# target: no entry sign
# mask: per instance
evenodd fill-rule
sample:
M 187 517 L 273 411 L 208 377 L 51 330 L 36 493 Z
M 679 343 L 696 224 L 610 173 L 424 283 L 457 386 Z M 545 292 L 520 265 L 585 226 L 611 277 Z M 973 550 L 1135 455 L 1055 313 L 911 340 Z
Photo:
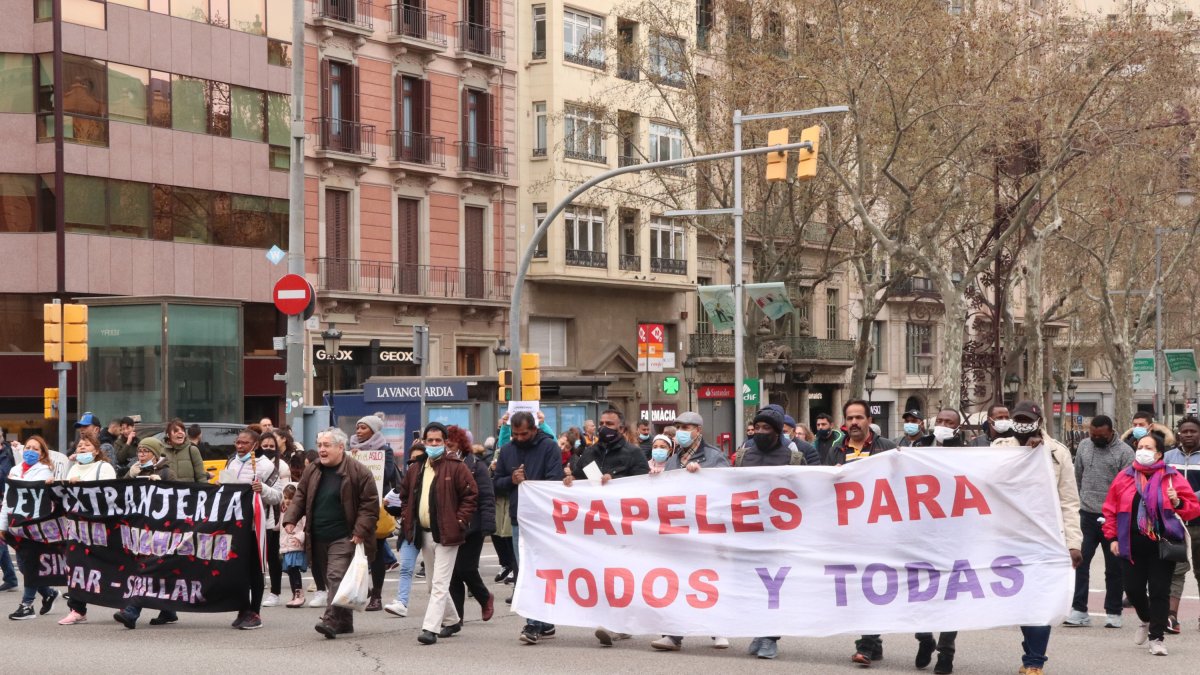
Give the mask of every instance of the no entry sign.
M 274 304 L 279 311 L 289 316 L 304 313 L 314 296 L 314 290 L 304 277 L 296 274 L 287 274 L 280 278 L 274 286 L 273 295 Z

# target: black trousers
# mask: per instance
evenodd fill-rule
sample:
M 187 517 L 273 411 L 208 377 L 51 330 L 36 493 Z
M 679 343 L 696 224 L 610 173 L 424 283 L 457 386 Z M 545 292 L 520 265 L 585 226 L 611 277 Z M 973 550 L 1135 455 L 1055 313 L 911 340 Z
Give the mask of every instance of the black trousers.
M 281 592 L 282 570 L 282 561 L 280 555 L 280 530 L 268 530 L 266 541 L 268 567 L 270 580 L 270 592 L 278 596 Z
M 1158 557 L 1157 545 L 1142 538 L 1133 534 L 1132 551 L 1133 562 L 1122 558 L 1123 574 L 1126 593 L 1140 621 L 1148 623 L 1149 639 L 1154 640 L 1161 640 L 1164 636 L 1169 610 L 1170 589 L 1175 563 L 1162 560 Z
M 862 635 L 855 643 L 856 651 L 865 655 L 873 659 L 878 659 L 882 657 L 882 636 L 877 634 L 875 635 Z
M 465 592 L 468 588 L 474 597 L 481 605 L 485 603 L 490 594 L 479 573 L 479 562 L 485 536 L 480 532 L 467 535 L 464 543 L 459 548 L 450 583 L 450 596 L 461 619 L 464 615 Z
M 493 534 L 491 538 L 494 548 L 497 554 L 500 567 L 505 568 L 514 569 L 518 566 L 514 553 L 512 537 L 503 537 Z
M 1104 608 L 1107 615 L 1120 615 L 1122 611 L 1122 570 L 1120 559 L 1112 553 L 1103 536 L 1101 524 L 1097 520 L 1101 514 L 1080 510 L 1080 522 L 1083 538 L 1081 553 L 1083 557 L 1081 564 L 1075 569 L 1075 590 L 1072 605 L 1073 611 L 1088 612 L 1090 568 L 1097 547 L 1101 548 L 1105 564 L 1105 591 Z
M 248 611 L 256 613 L 260 613 L 264 591 L 264 577 L 261 562 L 256 551 L 252 557 L 252 568 L 249 575 L 250 593 L 247 601 L 243 605 L 243 611 Z
M 956 644 L 957 631 L 952 632 L 944 632 L 940 633 L 936 641 L 936 649 L 938 653 L 943 654 L 952 658 L 955 652 Z M 918 641 L 934 640 L 933 633 L 917 633 L 915 636 Z

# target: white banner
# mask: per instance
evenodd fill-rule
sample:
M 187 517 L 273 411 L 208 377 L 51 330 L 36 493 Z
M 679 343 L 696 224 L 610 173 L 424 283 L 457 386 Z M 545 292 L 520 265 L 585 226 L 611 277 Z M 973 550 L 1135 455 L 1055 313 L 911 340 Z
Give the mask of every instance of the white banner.
M 577 481 L 570 488 L 556 482 L 524 482 L 520 488 L 519 519 L 520 575 L 512 608 L 522 616 L 556 624 L 604 628 L 625 633 L 744 637 L 767 635 L 811 636 L 984 629 L 999 626 L 1057 623 L 1071 603 L 1074 575 L 1062 533 L 1062 517 L 1049 453 L 1011 448 L 913 449 L 886 453 L 842 467 L 775 467 L 676 471 L 613 481 L 603 486 Z

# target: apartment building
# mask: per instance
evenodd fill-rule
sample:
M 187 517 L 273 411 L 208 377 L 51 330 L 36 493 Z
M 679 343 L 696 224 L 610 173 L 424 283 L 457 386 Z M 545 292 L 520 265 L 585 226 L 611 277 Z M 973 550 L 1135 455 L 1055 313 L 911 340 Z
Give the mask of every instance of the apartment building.
M 428 375 L 473 380 L 486 373 L 494 378 L 497 336 L 505 334 L 515 258 L 517 213 L 515 4 L 488 0 L 412 0 L 390 4 L 375 0 L 315 0 L 306 14 L 306 270 L 318 292 L 318 310 L 310 329 L 313 401 L 332 390 L 358 390 L 370 376 L 417 376 L 412 357 L 412 326 L 429 325 L 431 348 Z M 444 420 L 478 428 L 491 423 L 491 412 L 477 403 L 462 401 L 443 409 Z M 339 420 L 374 410 L 361 394 L 340 396 L 334 407 Z M 321 334 L 332 328 L 343 333 L 338 358 L 325 354 Z
M 289 0 L 80 0 L 61 3 L 62 16 L 54 16 L 55 2 L 0 1 L 0 140 L 0 246 L 6 270 L 0 278 L 0 424 L 9 434 L 51 433 L 54 425 L 42 419 L 43 387 L 56 386 L 56 376 L 42 358 L 41 305 L 56 297 L 91 304 L 90 360 L 69 377 L 72 418 L 77 398 L 103 418 L 135 413 L 148 422 L 179 416 L 189 420 L 227 422 L 276 413 L 281 407 L 282 386 L 272 378 L 283 366 L 270 338 L 283 333 L 271 301 L 271 287 L 281 271 L 263 256 L 272 245 L 286 246 L 291 17 Z

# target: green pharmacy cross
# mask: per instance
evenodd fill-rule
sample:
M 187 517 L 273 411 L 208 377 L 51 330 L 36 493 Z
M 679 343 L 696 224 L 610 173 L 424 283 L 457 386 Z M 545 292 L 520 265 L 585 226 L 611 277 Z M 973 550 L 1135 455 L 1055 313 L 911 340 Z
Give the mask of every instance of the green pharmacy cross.
M 681 387 L 679 378 L 672 376 L 664 378 L 662 382 L 662 392 L 668 395 L 673 395 L 678 393 Z

